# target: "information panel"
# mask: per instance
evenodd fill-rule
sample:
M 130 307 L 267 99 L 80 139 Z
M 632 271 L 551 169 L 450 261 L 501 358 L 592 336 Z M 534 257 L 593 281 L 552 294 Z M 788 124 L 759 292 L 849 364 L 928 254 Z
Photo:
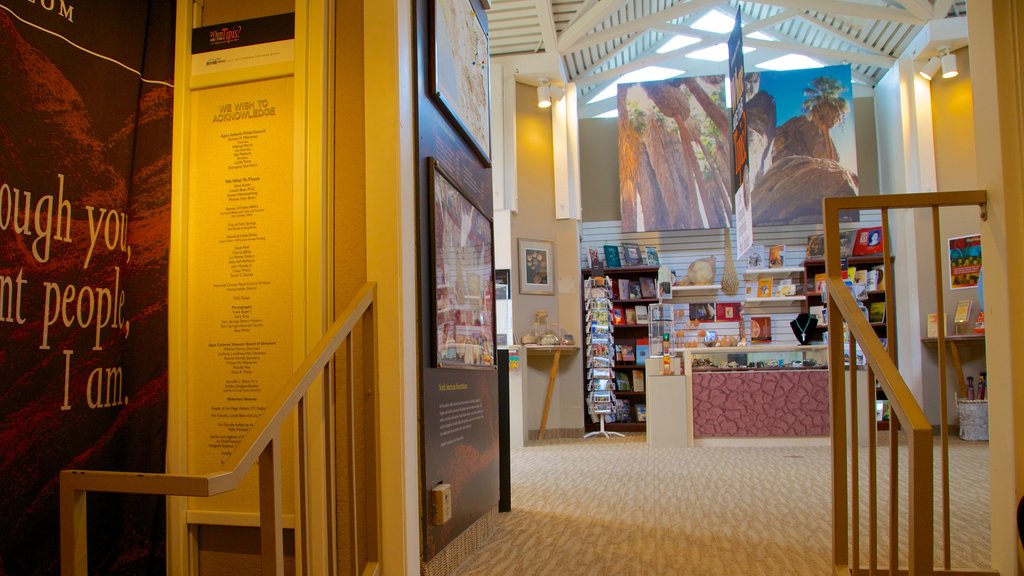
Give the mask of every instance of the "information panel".
M 189 352 L 188 449 L 190 474 L 218 471 L 293 371 L 293 204 L 293 80 L 289 77 L 193 92 L 188 231 L 188 348 Z M 251 477 L 240 491 L 211 499 L 196 499 L 189 506 L 222 511 L 257 511 L 256 485 Z M 283 476 L 287 485 L 292 473 L 285 469 Z

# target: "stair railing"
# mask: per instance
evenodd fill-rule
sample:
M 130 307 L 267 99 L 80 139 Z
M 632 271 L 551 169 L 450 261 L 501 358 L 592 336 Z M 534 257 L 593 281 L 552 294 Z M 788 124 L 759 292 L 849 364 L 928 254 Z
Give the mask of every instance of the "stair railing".
M 60 475 L 60 531 L 62 576 L 84 576 L 88 573 L 86 496 L 88 492 L 97 492 L 175 496 L 209 497 L 235 490 L 255 463 L 259 465 L 258 478 L 262 575 L 282 575 L 284 571 L 280 438 L 283 426 L 292 412 L 297 412 L 299 430 L 307 430 L 310 416 L 306 403 L 311 385 L 322 377 L 323 403 L 329 431 L 334 431 L 335 387 L 346 386 L 349 402 L 358 389 L 370 413 L 362 420 L 376 431 L 379 411 L 377 386 L 378 362 L 376 351 L 376 284 L 364 284 L 321 339 L 312 349 L 219 471 L 196 475 L 75 470 L 63 470 Z M 375 490 L 368 497 L 370 510 L 351 510 L 352 522 L 367 524 L 367 530 L 352 530 L 354 541 L 343 543 L 353 549 L 351 572 L 360 575 L 380 573 L 380 499 Z M 371 453 L 362 459 L 354 458 L 349 467 L 363 465 L 368 469 L 361 471 L 375 483 L 379 478 L 379 445 L 377 434 L 369 440 Z M 308 507 L 306 468 L 307 446 L 300 436 L 297 446 L 299 502 Z M 344 344 L 349 368 L 338 375 L 342 382 L 334 382 L 333 358 Z M 308 551 L 307 530 L 297 530 L 296 550 Z M 358 327 L 362 351 L 361 363 L 354 356 L 357 344 L 352 334 Z M 333 453 L 334 437 L 328 431 L 326 441 L 328 455 Z M 326 486 L 333 486 L 334 467 L 328 465 Z M 336 570 L 336 542 L 328 542 L 334 549 L 331 569 Z M 308 518 L 308 511 L 299 509 L 303 518 Z M 335 499 L 328 495 L 328 503 Z
M 829 332 L 828 346 L 831 390 L 833 496 L 833 566 L 835 575 L 884 574 L 943 574 L 972 575 L 997 574 L 991 570 L 952 571 L 950 565 L 949 466 L 944 322 L 939 322 L 939 394 L 941 405 L 941 476 L 939 485 L 942 495 L 943 566 L 936 570 L 933 529 L 934 513 L 933 428 L 896 365 L 895 290 L 889 229 L 889 210 L 926 208 L 932 211 L 935 254 L 937 309 L 943 311 L 942 254 L 939 221 L 939 207 L 978 205 L 985 219 L 986 191 L 958 192 L 887 195 L 824 199 L 823 204 L 826 251 L 826 284 Z M 840 251 L 840 212 L 851 210 L 881 210 L 883 247 L 883 277 L 886 300 L 887 346 L 882 344 L 843 278 Z M 884 549 L 879 541 L 878 464 L 875 410 L 870 409 L 858 416 L 858 398 L 873 398 L 876 382 L 890 402 L 889 445 L 889 470 L 887 567 L 879 567 L 879 551 Z M 868 433 L 867 566 L 862 568 L 860 460 L 858 441 L 861 417 Z M 900 434 L 902 430 L 907 448 L 907 533 L 906 567 L 900 568 Z M 867 390 L 858 390 L 856 360 L 858 343 L 867 363 Z M 843 369 L 846 353 L 850 361 L 849 371 Z M 844 327 L 849 333 L 848 342 L 844 342 Z

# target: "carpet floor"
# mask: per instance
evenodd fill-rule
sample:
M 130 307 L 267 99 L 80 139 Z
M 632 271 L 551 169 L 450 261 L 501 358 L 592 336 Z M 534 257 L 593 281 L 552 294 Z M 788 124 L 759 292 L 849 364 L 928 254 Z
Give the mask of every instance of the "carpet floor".
M 762 448 L 712 447 L 668 449 L 649 449 L 642 434 L 616 439 L 547 440 L 512 452 L 512 511 L 500 515 L 493 537 L 455 571 L 455 576 L 544 575 L 561 576 L 750 575 L 823 576 L 831 573 L 831 491 L 829 447 L 784 447 Z M 990 566 L 988 444 L 952 440 L 951 445 L 952 567 L 979 568 Z M 936 528 L 936 565 L 942 564 L 941 528 Z M 880 501 L 885 505 L 888 479 L 879 477 Z M 866 494 L 867 465 L 861 462 L 862 492 Z M 936 517 L 941 519 L 941 490 L 936 489 Z M 862 520 L 862 542 L 867 543 L 866 520 Z M 907 473 L 900 472 L 904 500 Z M 880 537 L 887 537 L 887 526 L 879 526 Z M 905 541 L 905 519 L 900 538 Z M 889 453 L 879 451 L 880 462 Z M 887 552 L 881 549 L 882 565 Z

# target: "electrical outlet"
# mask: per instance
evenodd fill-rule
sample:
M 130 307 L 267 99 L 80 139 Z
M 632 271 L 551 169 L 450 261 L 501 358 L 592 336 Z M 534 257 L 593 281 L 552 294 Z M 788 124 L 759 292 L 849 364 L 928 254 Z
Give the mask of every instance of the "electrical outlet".
M 435 486 L 431 489 L 431 500 L 432 504 L 431 519 L 432 524 L 437 525 L 443 525 L 451 519 L 452 513 L 452 503 L 451 488 L 450 484 L 442 483 Z

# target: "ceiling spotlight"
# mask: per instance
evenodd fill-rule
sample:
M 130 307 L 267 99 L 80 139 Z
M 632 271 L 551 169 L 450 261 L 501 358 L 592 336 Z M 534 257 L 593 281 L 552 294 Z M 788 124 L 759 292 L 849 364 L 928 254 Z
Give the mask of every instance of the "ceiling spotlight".
M 951 53 L 950 52 L 948 47 L 940 47 L 942 70 L 942 78 L 952 78 L 958 76 L 958 71 L 956 55 Z
M 941 65 L 940 59 L 937 57 L 931 57 L 919 72 L 920 75 L 927 80 L 931 81 L 934 76 L 938 71 Z
M 544 78 L 539 78 L 538 80 L 539 84 L 537 88 L 538 100 L 538 108 L 548 108 L 552 105 L 551 98 L 550 87 L 548 79 Z

